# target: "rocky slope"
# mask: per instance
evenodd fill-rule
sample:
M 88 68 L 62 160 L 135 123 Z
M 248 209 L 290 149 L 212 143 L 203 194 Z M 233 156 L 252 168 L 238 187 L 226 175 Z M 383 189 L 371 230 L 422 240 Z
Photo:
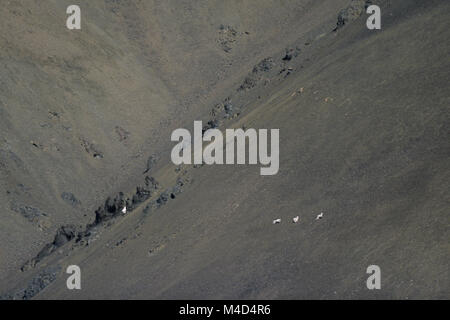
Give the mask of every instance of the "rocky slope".
M 364 1 L 258 1 L 258 6 L 249 1 L 195 3 L 175 1 L 82 1 L 83 30 L 69 32 L 62 23 L 67 4 L 62 1 L 15 3 L 0 9 L 1 30 L 11 30 L 0 37 L 1 89 L 0 198 L 4 204 L 1 227 L 0 292 L 4 298 L 407 298 L 449 298 L 448 247 L 449 116 L 448 5 L 441 1 L 373 1 L 383 8 L 383 30 L 370 32 L 365 26 Z M 260 177 L 259 166 L 174 166 L 170 161 L 170 132 L 177 127 L 192 128 L 193 120 L 202 120 L 207 127 L 280 128 L 280 171 L 277 176 Z M 83 290 L 67 291 L 64 270 L 70 263 L 82 267 Z M 365 287 L 366 269 L 371 263 L 382 267 L 383 289 L 374 293 Z M 282 224 L 272 225 L 274 218 L 282 218 Z M 325 217 L 317 222 L 315 218 L 322 211 Z M 299 224 L 290 223 L 298 214 Z M 124 204 L 131 210 L 120 212 Z

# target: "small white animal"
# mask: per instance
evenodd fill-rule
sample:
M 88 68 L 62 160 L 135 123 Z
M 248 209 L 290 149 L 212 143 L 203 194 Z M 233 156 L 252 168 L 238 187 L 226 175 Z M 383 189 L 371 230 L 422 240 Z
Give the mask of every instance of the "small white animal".
M 299 216 L 297 216 L 293 218 L 293 223 L 297 223 L 299 220 Z
M 276 224 L 281 223 L 281 219 L 275 219 L 274 221 L 273 219 L 273 224 Z
M 126 205 L 122 210 L 122 214 L 123 212 L 125 214 L 127 211 Z
M 322 219 L 323 217 L 323 212 L 321 212 L 318 216 L 317 214 L 316 220 Z

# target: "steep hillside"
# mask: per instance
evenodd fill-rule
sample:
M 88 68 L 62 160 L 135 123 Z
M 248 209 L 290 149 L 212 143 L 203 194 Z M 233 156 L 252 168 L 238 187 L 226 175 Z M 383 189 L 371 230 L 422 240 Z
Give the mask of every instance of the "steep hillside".
M 336 11 L 347 1 L 331 1 L 320 3 L 313 1 L 286 1 L 281 5 L 271 1 L 259 1 L 256 7 L 249 1 L 218 1 L 205 3 L 186 1 L 108 1 L 78 1 L 82 11 L 82 31 L 70 31 L 65 27 L 67 1 L 14 1 L 0 9 L 0 19 L 2 34 L 0 59 L 2 67 L 0 93 L 1 131 L 0 160 L 1 170 L 0 199 L 3 205 L 0 235 L 3 244 L 0 262 L 0 278 L 17 269 L 40 250 L 53 236 L 61 225 L 75 223 L 83 225 L 93 220 L 95 210 L 108 196 L 120 191 L 130 191 L 142 180 L 149 158 L 167 160 L 170 131 L 207 115 L 211 107 L 225 98 L 226 91 L 255 63 L 298 37 L 322 26 L 323 21 L 332 21 Z M 308 23 L 302 20 L 307 15 Z
M 1 220 L 0 285 L 2 297 L 22 299 L 135 298 L 441 298 L 449 298 L 449 201 L 450 158 L 449 131 L 449 4 L 442 1 L 370 1 L 381 5 L 383 16 L 382 30 L 372 32 L 366 28 L 365 1 L 246 1 L 163 1 L 82 1 L 83 30 L 71 32 L 64 27 L 66 1 L 31 2 L 7 6 L 0 11 L 1 30 L 13 30 L 1 36 L 0 141 L 0 198 L 4 204 Z M 192 129 L 194 119 L 219 128 L 280 128 L 280 170 L 276 176 L 260 176 L 259 165 L 174 166 L 170 160 L 170 133 L 177 127 Z M 82 267 L 83 290 L 67 291 L 65 268 L 72 263 Z M 367 265 L 380 265 L 382 272 L 382 291 L 368 291 L 365 285 Z M 126 202 L 129 211 L 124 215 L 119 210 Z M 271 222 L 281 217 L 281 225 Z M 299 215 L 299 223 L 290 222 Z

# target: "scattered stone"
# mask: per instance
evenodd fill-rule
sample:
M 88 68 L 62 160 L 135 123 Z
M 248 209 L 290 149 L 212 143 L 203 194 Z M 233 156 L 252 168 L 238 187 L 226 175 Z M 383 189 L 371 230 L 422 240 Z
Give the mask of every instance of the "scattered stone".
M 231 51 L 233 46 L 236 41 L 238 33 L 234 28 L 230 26 L 220 25 L 219 30 L 219 37 L 217 41 L 224 52 L 228 53 Z
M 361 16 L 364 12 L 364 11 L 367 6 L 367 4 L 371 3 L 371 1 L 361 0 L 352 0 L 352 2 L 345 8 L 340 11 L 338 15 L 337 23 L 336 28 L 332 31 L 336 32 L 337 31 L 349 23 L 355 20 Z
M 223 106 L 224 104 L 225 117 L 228 118 L 232 116 L 233 112 L 233 107 L 232 102 L 230 98 L 228 98 L 224 101 Z
M 236 90 L 240 91 L 245 90 L 249 90 L 256 86 L 259 81 L 260 81 L 262 77 L 261 73 L 270 71 L 273 67 L 275 64 L 272 58 L 268 57 L 259 62 L 252 70 L 244 80 L 243 84 Z
M 111 219 L 121 213 L 121 209 L 125 206 L 124 194 L 121 192 L 113 198 L 109 197 L 106 200 L 103 206 L 99 207 L 95 212 L 95 221 L 92 226 L 97 225 L 103 222 Z
M 38 208 L 26 205 L 21 206 L 14 202 L 13 202 L 10 209 L 18 213 L 19 213 L 29 221 L 32 222 L 36 222 L 42 217 L 47 217 L 47 214 L 39 209 Z
M 83 138 L 80 138 L 80 141 L 82 146 L 88 154 L 92 155 L 95 158 L 103 158 L 103 153 L 100 151 L 98 149 L 94 144 Z
M 124 141 L 129 138 L 130 133 L 123 128 L 119 126 L 116 126 L 115 129 L 116 134 L 119 136 L 119 141 L 123 142 Z
M 318 216 L 317 214 L 316 220 L 322 219 L 324 215 L 322 211 Z
M 291 48 L 286 48 L 285 50 L 285 54 L 282 59 L 284 61 L 289 61 L 293 58 L 298 56 L 301 50 L 297 47 L 295 49 Z
M 52 125 L 48 123 L 42 122 L 40 124 L 41 129 L 42 128 L 52 128 Z
M 254 77 L 248 76 L 244 79 L 244 81 L 238 89 L 238 91 L 245 90 L 249 90 L 256 86 L 258 79 Z
M 291 94 L 291 97 L 296 96 L 298 94 L 300 94 L 304 92 L 304 88 L 300 88 L 300 89 L 296 91 Z
M 122 240 L 117 241 L 115 245 L 118 246 L 119 246 L 123 244 L 127 241 L 127 240 L 126 236 L 125 238 L 120 239 Z
M 44 246 L 42 250 L 32 259 L 28 261 L 21 267 L 21 271 L 25 271 L 36 266 L 42 259 L 51 254 L 56 250 L 68 242 L 74 239 L 77 245 L 83 244 L 88 245 L 90 240 L 86 238 L 91 236 L 93 231 L 96 226 L 121 214 L 126 214 L 128 210 L 132 210 L 140 203 L 150 198 L 153 191 L 159 189 L 159 183 L 152 177 L 146 176 L 144 186 L 138 186 L 136 192 L 133 196 L 132 200 L 126 199 L 123 193 L 119 192 L 114 198 L 108 197 L 103 206 L 100 206 L 95 212 L 95 219 L 93 223 L 87 224 L 83 231 L 81 225 L 78 229 L 74 226 L 68 225 L 60 227 L 57 231 L 53 241 Z M 159 207 L 166 203 L 169 197 L 167 192 L 163 192 L 154 203 Z M 174 195 L 180 193 L 185 181 L 180 178 L 177 182 L 171 193 L 174 199 Z M 60 196 L 66 201 L 71 204 L 78 203 L 74 195 L 66 192 Z M 35 214 L 35 210 L 31 210 L 31 214 Z
M 30 142 L 34 147 L 35 147 L 39 149 L 43 149 L 43 145 L 41 143 L 33 141 L 32 139 Z
M 8 294 L 5 296 L 0 297 L 0 300 L 4 299 L 13 300 L 13 299 L 28 300 L 32 298 L 41 291 L 49 285 L 54 281 L 55 281 L 58 274 L 61 270 L 61 266 L 54 266 L 48 268 L 33 278 L 28 284 L 26 288 L 12 294 Z
M 157 162 L 159 159 L 159 158 L 156 154 L 152 155 L 148 158 L 145 171 L 142 173 L 144 174 L 148 173 L 154 166 Z
M 148 214 L 151 211 L 159 208 L 166 204 L 169 199 L 175 199 L 178 194 L 182 193 L 183 189 L 183 187 L 187 184 L 191 182 L 189 178 L 185 177 L 178 177 L 176 183 L 173 187 L 168 189 L 161 193 L 157 199 L 150 202 L 144 209 L 144 214 Z
M 44 247 L 35 257 L 28 261 L 21 267 L 21 271 L 23 272 L 35 267 L 40 261 L 71 240 L 78 236 L 79 232 L 75 226 L 71 225 L 67 225 L 65 226 L 61 226 L 57 231 L 53 241 L 44 246 Z
M 53 242 L 52 241 L 52 245 L 56 248 L 58 248 L 75 238 L 78 232 L 76 228 L 72 225 L 65 225 L 67 226 L 63 226 L 58 229 Z
M 268 57 L 259 62 L 253 69 L 252 72 L 254 73 L 263 72 L 267 72 L 272 69 L 273 66 L 275 65 L 273 60 L 272 57 Z
M 293 218 L 293 223 L 297 223 L 299 220 L 299 216 L 297 216 Z
M 77 199 L 73 193 L 67 192 L 62 192 L 61 195 L 62 200 L 63 200 L 68 204 L 73 207 L 77 207 L 81 205 L 81 202 Z
M 60 114 L 57 112 L 51 111 L 47 112 L 49 113 L 49 119 L 57 118 L 58 119 L 60 118 Z
M 209 120 L 206 125 L 202 128 L 202 137 L 206 131 L 210 129 L 213 129 L 218 127 L 218 121 L 214 119 L 215 120 Z
M 168 195 L 167 191 L 164 191 L 159 197 L 156 201 L 157 204 L 161 206 L 165 204 L 168 200 Z
M 277 224 L 281 223 L 281 219 L 279 218 L 274 220 L 273 219 L 273 224 Z
M 171 192 L 171 198 L 174 199 L 176 195 L 182 193 L 184 185 L 190 181 L 188 179 L 179 177 L 175 185 L 172 189 Z M 175 196 L 172 197 L 172 195 L 173 195 Z
M 286 53 L 284 57 L 281 59 L 284 61 L 290 61 L 292 59 L 292 55 L 288 53 Z

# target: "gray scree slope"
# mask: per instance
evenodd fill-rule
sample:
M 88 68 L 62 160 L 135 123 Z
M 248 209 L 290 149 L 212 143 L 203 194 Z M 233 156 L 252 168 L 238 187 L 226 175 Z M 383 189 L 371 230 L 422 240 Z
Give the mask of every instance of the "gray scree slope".
M 70 1 L 17 1 L 0 9 L 0 67 L 0 198 L 2 205 L 0 229 L 0 295 L 6 299 L 160 298 L 449 298 L 449 183 L 450 175 L 448 21 L 450 6 L 446 1 L 370 1 L 381 6 L 383 14 L 382 31 L 368 31 L 365 26 L 364 1 L 260 1 L 209 1 L 205 3 L 185 1 L 78 1 L 82 11 L 82 31 L 73 32 L 64 28 L 65 10 Z M 170 161 L 170 133 L 177 127 L 192 128 L 193 120 L 201 120 L 210 127 L 280 128 L 280 170 L 277 176 L 260 177 L 259 166 L 173 166 Z M 66 290 L 64 269 L 72 263 L 82 267 L 82 291 Z M 382 267 L 382 290 L 370 291 L 365 287 L 366 269 L 371 263 Z M 124 216 L 117 209 L 126 202 L 132 209 Z M 274 218 L 282 218 L 282 224 L 272 225 Z M 314 220 L 323 210 L 323 220 Z M 298 215 L 299 223 L 290 223 Z

